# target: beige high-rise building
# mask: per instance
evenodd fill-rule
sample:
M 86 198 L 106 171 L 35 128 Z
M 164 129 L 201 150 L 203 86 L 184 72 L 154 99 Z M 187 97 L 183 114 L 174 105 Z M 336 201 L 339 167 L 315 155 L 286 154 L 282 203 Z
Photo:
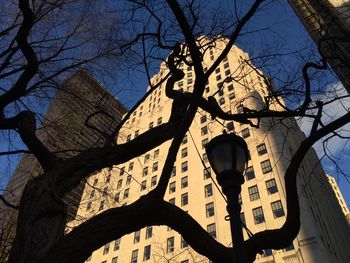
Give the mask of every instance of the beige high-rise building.
M 204 147 L 211 139 L 224 131 L 235 132 L 246 140 L 250 151 L 250 157 L 245 174 L 245 182 L 242 187 L 242 219 L 252 233 L 268 229 L 280 228 L 285 221 L 286 212 L 286 197 L 283 177 L 292 155 L 304 136 L 294 119 L 262 119 L 259 128 L 253 128 L 245 124 L 234 123 L 230 121 L 212 120 L 207 112 L 199 111 L 180 148 L 165 199 L 186 211 L 202 225 L 213 237 L 226 246 L 231 246 L 230 224 L 225 220 L 226 213 L 226 204 L 215 183 L 215 175 L 207 172 L 201 161 L 210 169 Z M 346 249 L 350 241 L 350 232 L 344 216 L 335 221 L 328 214 L 334 206 L 339 206 L 338 202 L 330 202 L 329 193 L 323 186 L 329 185 L 325 174 L 314 151 L 310 150 L 300 168 L 299 181 L 302 226 L 299 234 L 292 244 L 284 249 L 276 251 L 266 250 L 263 255 L 258 255 L 255 262 L 324 263 L 350 262 L 350 250 Z M 77 219 L 84 220 L 110 207 L 128 205 L 154 188 L 157 184 L 170 143 L 167 142 L 141 156 L 90 177 L 81 202 Z M 209 262 L 209 260 L 195 253 L 187 244 L 178 233 L 166 226 L 149 226 L 107 244 L 94 252 L 87 262 L 101 263 L 174 262 L 188 263 Z M 239 112 L 243 110 L 242 105 L 252 109 L 260 109 L 265 106 L 263 98 L 269 94 L 261 71 L 251 69 L 244 61 L 249 59 L 248 54 L 234 46 L 229 54 L 211 76 L 205 90 L 205 96 L 213 95 L 224 112 Z M 143 102 L 126 123 L 118 138 L 119 142 L 125 142 L 168 120 L 172 101 L 165 96 L 165 84 L 162 84 Z M 181 65 L 186 77 L 175 84 L 177 89 L 192 91 L 195 76 L 192 67 Z M 204 57 L 203 66 L 209 67 L 222 49 L 222 43 L 217 42 L 216 49 L 210 49 Z M 163 64 L 160 71 L 151 81 L 156 82 L 166 70 Z M 280 105 L 276 103 L 271 108 L 279 109 Z M 216 91 L 223 85 L 222 91 Z M 248 235 L 244 233 L 246 240 Z

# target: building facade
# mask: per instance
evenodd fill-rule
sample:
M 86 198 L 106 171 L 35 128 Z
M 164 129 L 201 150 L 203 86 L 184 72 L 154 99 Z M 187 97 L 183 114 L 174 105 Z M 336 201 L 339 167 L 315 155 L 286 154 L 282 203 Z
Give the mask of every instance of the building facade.
M 56 152 L 60 157 L 65 159 L 73 156 L 82 151 L 91 147 L 102 146 L 105 141 L 105 138 L 102 133 L 111 134 L 116 127 L 127 110 L 123 105 L 119 102 L 86 70 L 81 69 L 64 81 L 58 90 L 49 107 L 37 132 L 39 138 L 51 151 Z M 41 171 L 40 165 L 32 155 L 24 155 L 22 159 L 19 163 L 4 192 L 5 195 L 10 202 L 14 204 L 18 203 L 26 183 L 33 177 L 39 174 Z M 66 195 L 65 200 L 68 205 L 69 216 L 68 220 L 74 219 L 76 214 L 84 187 L 83 183 L 70 193 Z M 92 116 L 87 124 L 99 128 L 100 132 L 85 125 L 85 120 L 96 111 L 101 113 Z
M 232 245 L 229 223 L 225 219 L 226 213 L 226 204 L 213 178 L 205 152 L 205 145 L 224 130 L 236 133 L 245 139 L 249 147 L 250 157 L 245 174 L 245 182 L 242 186 L 241 200 L 242 204 L 241 218 L 252 233 L 269 229 L 280 228 L 285 221 L 286 210 L 286 199 L 284 181 L 284 173 L 294 152 L 304 136 L 294 119 L 261 119 L 259 129 L 243 124 L 213 120 L 206 111 L 198 111 L 193 123 L 186 135 L 179 151 L 166 194 L 165 199 L 187 212 L 203 226 L 213 237 L 226 246 Z M 322 189 L 329 183 L 314 151 L 311 149 L 301 166 L 299 174 L 299 184 L 302 226 L 299 234 L 290 246 L 278 251 L 266 250 L 263 255 L 258 255 L 255 262 L 298 262 L 309 263 L 350 262 L 350 253 L 344 248 L 349 244 L 350 232 L 344 216 L 336 225 L 327 216 L 327 209 L 338 204 L 328 200 L 329 191 Z M 111 207 L 121 206 L 129 204 L 148 192 L 157 185 L 170 143 L 166 142 L 139 157 L 90 177 L 78 211 L 79 220 L 85 220 Z M 174 262 L 188 263 L 209 262 L 206 258 L 194 252 L 177 232 L 166 226 L 149 226 L 105 245 L 93 253 L 87 262 L 101 263 Z M 224 112 L 242 112 L 243 106 L 252 109 L 261 109 L 264 105 L 263 97 L 268 96 L 268 89 L 262 73 L 258 70 L 253 70 L 244 62 L 250 59 L 248 54 L 235 46 L 211 76 L 205 88 L 205 96 L 213 95 Z M 167 121 L 170 116 L 172 101 L 165 96 L 165 84 L 162 84 L 142 103 L 125 124 L 118 137 L 119 142 L 129 141 L 149 129 Z M 192 91 L 195 76 L 192 68 L 186 65 L 179 65 L 185 74 L 185 78 L 175 83 L 177 90 Z M 204 56 L 203 68 L 209 67 L 222 49 L 222 43 L 217 43 L 215 48 L 210 49 Z M 157 82 L 166 70 L 163 64 L 159 73 L 151 80 Z M 280 105 L 276 103 L 270 106 L 274 109 L 280 109 Z M 219 93 L 217 87 L 224 87 Z M 244 233 L 246 240 L 248 235 Z

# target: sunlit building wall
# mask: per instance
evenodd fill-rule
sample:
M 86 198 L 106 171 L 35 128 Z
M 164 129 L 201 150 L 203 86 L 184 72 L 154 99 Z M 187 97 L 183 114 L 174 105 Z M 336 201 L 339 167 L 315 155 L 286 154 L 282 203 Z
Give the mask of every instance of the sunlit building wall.
M 284 181 L 284 173 L 293 154 L 304 136 L 294 119 L 261 119 L 258 128 L 230 121 L 212 120 L 207 112 L 199 110 L 180 147 L 165 199 L 187 212 L 201 224 L 217 240 L 227 246 L 232 246 L 229 223 L 225 221 L 226 211 L 226 204 L 215 183 L 215 175 L 203 168 L 202 159 L 210 172 L 210 168 L 204 148 L 206 143 L 224 131 L 237 133 L 245 139 L 249 147 L 250 157 L 245 174 L 245 182 L 242 187 L 242 219 L 252 233 L 281 227 L 287 217 Z M 336 223 L 327 218 L 327 209 L 331 206 L 339 206 L 338 202 L 328 203 L 328 192 L 323 192 L 323 186 L 329 183 L 314 151 L 311 149 L 301 166 L 299 174 L 299 182 L 302 227 L 299 234 L 292 244 L 281 251 L 267 250 L 262 255 L 258 255 L 255 262 L 300 262 L 309 263 L 350 262 L 349 251 L 345 249 L 349 241 L 349 230 L 345 220 Z M 171 142 L 166 142 L 141 156 L 109 169 L 105 169 L 88 180 L 78 213 L 77 222 L 81 222 L 109 208 L 130 204 L 156 187 Z M 166 226 L 151 226 L 125 236 L 107 244 L 94 252 L 87 262 L 105 263 L 170 262 L 188 263 L 209 261 L 193 251 L 178 233 Z M 223 111 L 235 113 L 244 111 L 244 107 L 259 110 L 265 106 L 264 98 L 269 96 L 267 84 L 262 72 L 247 65 L 249 55 L 236 47 L 234 47 L 211 76 L 205 88 L 205 97 L 213 95 Z M 117 141 L 124 142 L 131 140 L 149 129 L 167 121 L 170 115 L 172 101 L 165 96 L 165 84 L 162 84 L 142 103 L 125 124 Z M 195 77 L 193 68 L 182 63 L 180 67 L 186 76 L 174 85 L 177 90 L 192 91 Z M 204 68 L 209 68 L 222 49 L 222 43 L 216 43 L 216 47 L 205 53 L 203 64 Z M 155 83 L 165 74 L 166 68 L 162 64 L 160 72 L 151 80 Z M 275 100 L 270 109 L 280 109 L 284 103 L 281 99 L 280 104 Z M 332 224 L 332 231 L 327 231 Z M 245 239 L 249 237 L 245 231 Z M 217 90 L 223 86 L 222 91 Z

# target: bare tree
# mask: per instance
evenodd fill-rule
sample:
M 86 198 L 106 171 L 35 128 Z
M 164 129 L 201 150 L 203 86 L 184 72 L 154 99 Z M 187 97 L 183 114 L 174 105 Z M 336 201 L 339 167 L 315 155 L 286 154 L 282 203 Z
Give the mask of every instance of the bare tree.
M 255 234 L 244 243 L 244 250 L 250 262 L 254 260 L 258 252 L 266 248 L 279 249 L 288 246 L 295 238 L 300 228 L 299 207 L 296 181 L 298 168 L 306 153 L 315 142 L 328 135 L 332 134 L 350 121 L 350 113 L 346 112 L 343 116 L 324 124 L 322 120 L 323 107 L 334 100 L 313 102 L 311 94 L 310 69 L 326 69 L 322 56 L 319 63 L 306 62 L 302 69 L 302 79 L 304 84 L 290 91 L 299 91 L 299 104 L 289 108 L 281 100 L 281 90 L 276 89 L 268 78 L 264 78 L 269 86 L 269 93 L 263 98 L 266 106 L 259 110 L 254 110 L 243 106 L 243 112 L 235 114 L 224 112 L 212 95 L 208 99 L 203 96 L 206 82 L 240 37 L 246 33 L 243 29 L 257 11 L 270 1 L 257 0 L 240 12 L 234 5 L 235 15 L 232 20 L 221 19 L 218 14 L 202 13 L 208 7 L 201 1 L 186 1 L 180 2 L 171 0 L 157 3 L 145 0 L 131 0 L 126 20 L 131 23 L 130 30 L 138 31 L 133 40 L 122 47 L 122 52 L 140 55 L 146 71 L 150 78 L 150 60 L 159 58 L 165 51 L 171 51 L 166 62 L 167 70 L 159 82 L 152 85 L 150 90 L 129 112 L 103 147 L 92 148 L 81 152 L 75 156 L 67 159 L 61 158 L 47 148 L 37 137 L 34 113 L 28 110 L 23 110 L 10 117 L 4 110 L 7 106 L 20 101 L 29 94 L 37 90 L 40 85 L 47 82 L 47 78 L 36 80 L 40 75 L 40 62 L 34 48 L 35 43 L 29 43 L 29 33 L 34 30 L 36 15 L 42 15 L 44 8 L 35 13 L 36 5 L 23 0 L 19 0 L 20 18 L 14 40 L 6 53 L 10 60 L 15 49 L 23 54 L 24 65 L 9 72 L 20 72 L 13 83 L 0 97 L 0 109 L 2 113 L 0 121 L 0 130 L 17 130 L 30 152 L 37 158 L 44 173 L 28 181 L 20 203 L 16 237 L 11 249 L 10 262 L 83 262 L 92 252 L 108 242 L 147 226 L 156 225 L 166 225 L 177 231 L 195 251 L 216 262 L 231 262 L 237 252 L 235 247 L 231 248 L 226 247 L 215 240 L 188 213 L 163 200 L 167 188 L 177 153 L 184 136 L 189 128 L 198 109 L 208 112 L 214 118 L 239 122 L 258 127 L 260 119 L 273 117 L 277 120 L 294 117 L 307 117 L 312 119 L 313 123 L 309 136 L 304 139 L 294 154 L 285 175 L 285 181 L 287 196 L 287 216 L 285 224 L 279 229 L 266 230 Z M 109 209 L 82 223 L 67 234 L 65 230 L 66 209 L 62 197 L 95 171 L 125 162 L 146 152 L 168 140 L 172 140 L 158 185 L 154 189 L 130 205 Z M 160 83 L 166 83 L 166 94 L 172 101 L 172 113 L 167 122 L 145 132 L 127 143 L 116 144 L 115 137 L 133 112 Z M 185 77 L 179 67 L 180 62 L 194 68 L 195 78 L 193 92 L 183 92 L 174 89 L 174 84 Z M 225 45 L 217 59 L 205 70 L 202 65 L 203 55 L 218 41 L 222 41 Z M 140 26 L 137 13 L 141 9 L 146 22 Z M 246 60 L 245 65 L 250 70 L 258 70 Z M 279 103 L 281 110 L 274 110 L 272 104 Z M 50 8 L 57 8 L 61 5 L 49 5 Z M 4 68 L 9 69 L 5 58 Z M 100 229 L 97 234 L 93 229 Z

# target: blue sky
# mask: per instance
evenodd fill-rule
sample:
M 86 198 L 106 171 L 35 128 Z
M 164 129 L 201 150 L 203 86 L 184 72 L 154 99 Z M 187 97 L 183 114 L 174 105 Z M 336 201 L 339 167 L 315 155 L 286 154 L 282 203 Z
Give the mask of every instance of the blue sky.
M 238 46 L 249 53 L 252 58 L 263 54 L 272 47 L 274 48 L 278 47 L 278 53 L 283 54 L 278 63 L 273 63 L 270 65 L 265 65 L 264 70 L 273 75 L 277 73 L 284 74 L 282 68 L 288 68 L 288 70 L 294 70 L 298 68 L 300 61 L 300 57 L 307 58 L 313 55 L 312 51 L 315 47 L 312 41 L 299 21 L 293 12 L 285 1 L 268 1 L 268 5 L 250 21 L 246 30 L 252 32 L 239 39 Z M 101 75 L 96 76 L 113 94 L 129 108 L 141 98 L 145 92 L 148 83 L 145 74 L 139 71 L 118 70 L 116 80 L 112 80 Z M 346 168 L 346 164 L 350 162 L 350 150 L 346 142 L 338 139 L 333 139 L 329 144 L 334 155 L 342 169 L 350 174 L 350 171 Z M 322 163 L 327 173 L 335 176 L 338 180 L 341 189 L 348 205 L 350 204 L 350 185 L 346 180 L 335 171 L 335 166 L 328 159 L 323 159 Z M 9 175 L 14 168 L 17 161 L 18 157 L 13 156 L 9 159 L 0 155 L 0 172 L 6 176 L 1 176 L 0 189 L 4 187 Z M 222 8 L 226 8 L 229 14 L 231 0 L 224 1 L 208 1 L 213 5 L 218 2 Z M 337 85 L 337 80 L 333 78 L 331 74 L 324 74 L 323 79 L 324 83 Z M 317 153 L 323 152 L 320 143 L 316 145 Z M 0 145 L 0 152 L 8 146 L 2 143 Z M 303 128 L 307 133 L 308 125 L 304 121 Z M 249 5 L 242 5 L 241 9 L 242 11 Z M 11 166 L 7 167 L 10 160 Z M 157 72 L 156 67 L 153 73 Z M 289 54 L 292 50 L 294 54 Z M 246 4 L 251 1 L 245 1 Z

